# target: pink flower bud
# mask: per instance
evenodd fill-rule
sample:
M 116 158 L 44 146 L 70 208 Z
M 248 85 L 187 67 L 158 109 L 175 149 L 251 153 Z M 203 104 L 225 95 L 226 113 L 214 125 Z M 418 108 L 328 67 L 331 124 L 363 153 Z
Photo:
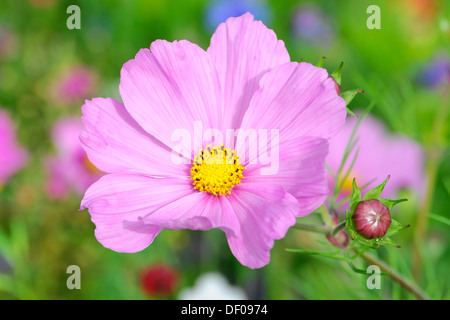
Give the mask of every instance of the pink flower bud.
M 363 236 L 368 239 L 379 238 L 384 236 L 389 228 L 391 223 L 391 219 L 389 209 L 378 200 L 373 199 L 371 200 L 362 201 L 357 204 L 352 218 L 354 226 L 356 231 Z
M 348 233 L 342 230 L 335 235 L 334 236 L 330 235 L 327 235 L 326 238 L 331 244 L 337 247 L 344 249 L 346 248 L 349 242 L 349 238 Z M 335 227 L 337 226 L 339 222 L 339 218 L 336 212 L 332 212 L 332 220 L 333 222 Z
M 349 242 L 349 238 L 348 234 L 344 231 L 340 231 L 336 236 L 328 236 L 327 234 L 326 238 L 331 244 L 337 247 L 344 249 L 346 248 Z

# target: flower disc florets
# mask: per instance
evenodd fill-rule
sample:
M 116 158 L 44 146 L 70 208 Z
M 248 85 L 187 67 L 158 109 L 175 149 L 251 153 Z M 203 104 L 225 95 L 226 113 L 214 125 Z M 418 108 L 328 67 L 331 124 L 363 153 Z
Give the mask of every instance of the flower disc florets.
M 199 151 L 198 155 L 194 158 L 193 165 L 191 169 L 191 178 L 193 181 L 194 188 L 200 191 L 210 193 L 216 196 L 221 195 L 230 194 L 232 189 L 235 185 L 240 184 L 243 177 L 243 170 L 245 169 L 239 161 L 239 156 L 237 156 L 235 151 L 221 145 L 213 147 L 207 146 Z

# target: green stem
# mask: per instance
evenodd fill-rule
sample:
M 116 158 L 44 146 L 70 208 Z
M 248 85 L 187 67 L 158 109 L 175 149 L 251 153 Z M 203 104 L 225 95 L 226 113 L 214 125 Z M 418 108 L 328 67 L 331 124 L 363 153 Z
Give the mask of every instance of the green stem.
M 292 227 L 295 229 L 301 230 L 314 232 L 327 234 L 328 233 L 332 230 L 329 227 L 321 225 L 308 224 L 304 223 L 297 223 Z
M 373 265 L 377 265 L 382 272 L 387 272 L 390 277 L 408 291 L 415 295 L 418 299 L 423 300 L 429 300 L 430 298 L 414 283 L 403 277 L 400 273 L 396 271 L 383 261 L 364 251 L 360 256 L 369 263 Z
M 398 272 L 393 269 L 386 263 L 373 256 L 368 253 L 355 250 L 356 254 L 365 260 L 369 263 L 379 266 L 382 271 L 388 273 L 389 277 L 400 285 L 406 290 L 410 292 L 414 295 L 419 299 L 424 300 L 430 299 L 416 284 L 405 278 Z M 346 224 L 342 222 L 334 228 L 322 225 L 318 225 L 301 223 L 297 223 L 293 226 L 295 229 L 314 232 L 320 233 L 328 235 L 339 232 L 344 225 Z
M 332 237 L 336 236 L 339 232 L 345 229 L 346 225 L 346 221 L 345 220 L 341 222 L 337 225 L 331 230 L 330 234 Z
M 420 281 L 421 268 L 423 259 L 423 256 L 421 248 L 425 240 L 427 231 L 429 215 L 431 209 L 440 162 L 442 152 L 441 148 L 442 142 L 442 134 L 449 110 L 448 93 L 444 91 L 442 94 L 442 102 L 436 115 L 433 125 L 433 127 L 428 146 L 426 150 L 427 162 L 426 172 L 427 180 L 426 192 L 425 199 L 418 213 L 416 223 L 414 237 L 413 264 L 413 276 L 416 281 Z
M 319 209 L 319 212 L 323 221 L 328 228 L 332 228 L 334 225 L 334 224 L 330 215 L 327 209 L 323 204 Z

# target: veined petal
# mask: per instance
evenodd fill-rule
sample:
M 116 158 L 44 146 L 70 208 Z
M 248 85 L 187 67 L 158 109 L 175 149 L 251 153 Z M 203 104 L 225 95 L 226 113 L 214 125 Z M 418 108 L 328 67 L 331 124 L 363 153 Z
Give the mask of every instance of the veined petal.
M 325 69 L 319 68 L 307 63 L 301 63 L 291 62 L 275 68 L 264 75 L 260 82 L 260 88 L 253 97 L 241 125 L 241 129 L 258 129 L 262 128 L 279 130 L 280 141 L 296 138 L 302 136 L 314 136 L 327 139 L 333 137 L 342 127 L 345 121 L 346 113 L 346 102 L 336 93 L 334 82 Z
M 187 130 L 190 135 L 194 127 L 194 122 L 199 122 L 205 128 L 219 128 L 219 120 L 222 115 L 222 101 L 219 81 L 216 70 L 210 58 L 203 49 L 185 40 L 172 42 L 157 40 L 151 44 L 150 50 L 146 49 L 140 50 L 134 59 L 124 64 L 121 72 L 120 93 L 127 110 L 140 126 L 164 144 L 172 148 L 178 142 L 171 140 L 182 130 Z M 192 136 L 181 143 L 191 144 Z M 186 145 L 186 150 L 192 147 Z
M 285 191 L 281 186 L 266 184 L 247 183 L 235 186 L 229 200 L 232 208 L 241 226 L 241 231 L 239 235 L 227 234 L 227 238 L 230 249 L 236 258 L 244 265 L 250 268 L 259 268 L 269 263 L 270 259 L 270 251 L 274 244 L 274 240 L 283 238 L 290 227 L 295 224 L 295 218 L 299 209 L 299 205 L 296 199 Z
M 90 161 L 101 170 L 110 173 L 116 173 L 128 171 L 136 171 L 150 175 L 163 176 L 189 176 L 189 168 L 182 164 L 176 164 L 171 158 L 171 150 L 141 128 L 126 111 L 123 104 L 113 99 L 96 98 L 85 103 L 82 108 L 83 115 L 82 120 L 85 128 L 80 137 L 81 141 Z
M 289 62 L 290 58 L 283 41 L 278 40 L 273 30 L 269 29 L 260 21 L 254 21 L 253 15 L 247 13 L 240 17 L 230 18 L 224 23 L 220 24 L 211 39 L 210 46 L 207 51 L 215 66 L 219 76 L 224 102 L 225 110 L 222 129 L 233 129 L 238 127 L 254 93 L 258 90 L 261 77 L 271 68 Z
M 265 183 L 276 184 L 281 186 L 298 200 L 300 209 L 296 216 L 304 216 L 309 214 L 319 207 L 325 200 L 328 192 L 327 181 L 325 171 L 325 161 L 328 151 L 328 141 L 324 139 L 315 137 L 301 137 L 294 139 L 281 142 L 279 146 L 269 145 L 266 149 L 266 153 L 259 152 L 260 160 L 264 159 L 264 163 L 250 164 L 246 165 L 244 184 L 249 183 Z M 259 143 L 259 145 L 264 145 L 264 143 Z
M 226 197 L 221 196 L 219 197 L 195 190 L 192 194 L 177 200 L 163 207 L 157 211 L 144 217 L 143 219 L 144 223 L 167 229 L 181 229 L 204 230 L 208 230 L 212 228 L 218 228 L 231 235 L 239 234 L 240 230 L 239 222 L 232 209 Z
M 81 204 L 81 209 L 88 208 L 93 222 L 96 226 L 95 234 L 99 242 L 104 246 L 118 252 L 136 252 L 144 249 L 151 244 L 156 235 L 161 231 L 161 227 L 145 224 L 140 218 L 151 213 L 172 202 L 191 194 L 193 189 L 190 180 L 175 178 L 156 178 L 135 174 L 124 173 L 122 174 L 109 174 L 102 177 L 87 190 Z

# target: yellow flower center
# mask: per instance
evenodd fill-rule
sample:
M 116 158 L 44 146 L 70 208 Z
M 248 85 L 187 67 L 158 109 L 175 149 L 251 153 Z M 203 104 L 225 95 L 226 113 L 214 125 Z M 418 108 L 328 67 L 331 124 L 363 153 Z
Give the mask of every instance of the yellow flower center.
M 352 177 L 349 175 L 344 181 L 343 185 L 342 186 L 341 192 L 343 192 L 345 194 L 351 194 L 353 191 L 353 177 Z
M 237 156 L 235 151 L 228 148 L 224 148 L 223 143 L 222 145 L 211 148 L 207 145 L 205 149 L 200 149 L 199 153 L 194 157 L 193 166 L 191 169 L 191 178 L 193 181 L 194 188 L 202 192 L 212 193 L 216 196 L 221 195 L 230 194 L 233 187 L 241 183 L 241 179 L 244 179 L 243 170 L 246 169 L 239 161 L 239 156 Z

